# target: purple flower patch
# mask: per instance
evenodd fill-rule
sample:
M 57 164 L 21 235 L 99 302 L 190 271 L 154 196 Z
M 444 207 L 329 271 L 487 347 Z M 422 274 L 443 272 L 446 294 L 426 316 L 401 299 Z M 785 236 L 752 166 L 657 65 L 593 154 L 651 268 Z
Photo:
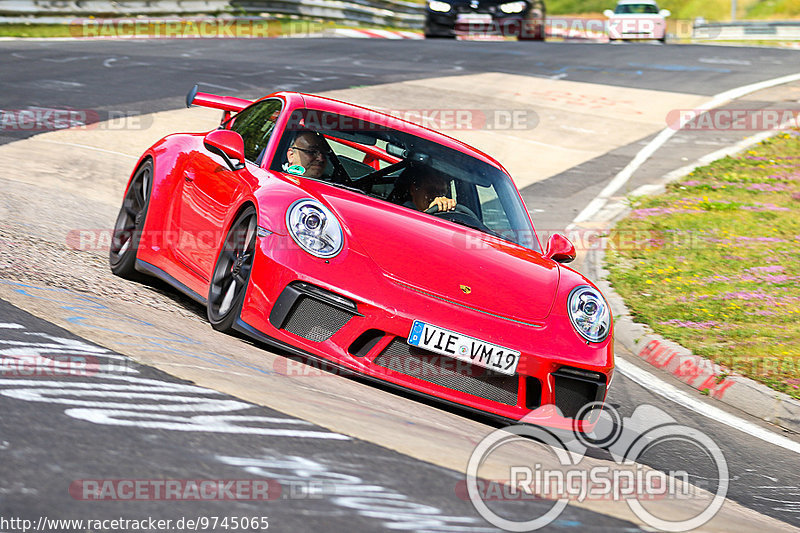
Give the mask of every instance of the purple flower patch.
M 700 329 L 704 330 L 711 329 L 720 329 L 728 326 L 726 326 L 716 321 L 707 321 L 701 322 L 689 321 L 685 321 L 677 319 L 673 319 L 660 322 L 658 324 L 692 329 Z
M 784 239 L 776 237 L 758 237 L 737 236 L 735 239 L 742 242 L 789 242 Z
M 755 205 L 751 206 L 742 206 L 742 209 L 750 211 L 760 212 L 775 211 L 790 211 L 790 209 L 786 207 L 777 206 L 773 204 L 769 203 L 764 204 L 760 203 L 756 203 Z
M 762 292 L 755 292 L 740 291 L 736 292 L 731 292 L 720 295 L 720 299 L 725 300 L 762 300 L 769 297 L 768 295 Z
M 757 316 L 776 316 L 779 314 L 775 312 L 770 310 L 756 310 L 751 313 Z
M 783 272 L 785 269 L 785 267 L 780 265 L 775 265 L 773 266 L 767 266 L 755 267 L 744 269 L 748 272 L 759 273 L 766 273 Z
M 788 190 L 789 186 L 785 184 L 758 183 L 754 183 L 747 186 L 747 190 L 753 191 L 766 192 L 780 192 Z
M 655 208 L 646 208 L 633 210 L 631 213 L 631 218 L 638 219 L 644 219 L 650 217 L 663 215 L 667 214 L 671 214 L 677 211 L 683 211 L 675 208 L 661 207 Z

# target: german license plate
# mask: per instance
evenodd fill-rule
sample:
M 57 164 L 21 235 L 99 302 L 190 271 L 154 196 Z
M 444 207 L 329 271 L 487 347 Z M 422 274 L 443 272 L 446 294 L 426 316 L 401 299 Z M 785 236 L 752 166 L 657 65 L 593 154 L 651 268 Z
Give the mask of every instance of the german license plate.
M 456 23 L 465 24 L 492 24 L 492 19 L 491 15 L 487 14 L 469 13 L 464 13 L 458 15 L 456 19 Z
M 445 355 L 483 367 L 504 374 L 511 375 L 515 373 L 520 357 L 520 352 L 513 350 L 424 322 L 415 320 L 407 340 L 409 344 L 426 350 Z

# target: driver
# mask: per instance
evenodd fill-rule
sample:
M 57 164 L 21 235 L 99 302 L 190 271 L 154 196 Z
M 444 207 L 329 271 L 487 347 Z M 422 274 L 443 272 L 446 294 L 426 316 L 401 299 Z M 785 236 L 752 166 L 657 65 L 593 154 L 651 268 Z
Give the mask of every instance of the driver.
M 328 161 L 327 156 L 330 150 L 323 136 L 316 132 L 309 130 L 301 130 L 297 134 L 287 150 L 287 168 L 295 166 L 300 166 L 303 170 L 302 175 L 308 177 L 318 179 L 323 175 Z
M 403 205 L 421 211 L 425 211 L 434 207 L 438 208 L 432 212 L 443 211 L 451 211 L 455 209 L 457 202 L 453 199 L 448 197 L 450 189 L 449 180 L 442 174 L 429 167 L 419 167 L 412 177 L 409 186 L 410 200 L 406 201 Z

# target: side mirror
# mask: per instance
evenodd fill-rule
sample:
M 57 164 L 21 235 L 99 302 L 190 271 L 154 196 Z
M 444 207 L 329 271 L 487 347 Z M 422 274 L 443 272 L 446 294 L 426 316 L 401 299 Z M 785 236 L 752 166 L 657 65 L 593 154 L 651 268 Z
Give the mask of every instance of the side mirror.
M 665 18 L 669 17 L 671 15 L 671 11 L 667 9 L 663 9 L 659 11 L 660 16 L 661 16 Z
M 607 9 L 603 11 L 603 15 L 607 17 L 607 18 L 611 18 L 614 14 L 614 11 L 609 9 Z
M 240 134 L 230 130 L 215 130 L 208 133 L 204 138 L 204 145 L 207 150 L 222 157 L 231 170 L 236 171 L 244 168 L 244 143 Z M 237 160 L 236 164 L 231 160 Z
M 573 244 L 565 237 L 559 234 L 553 234 L 548 240 L 546 248 L 545 257 L 549 258 L 559 263 L 568 263 L 572 261 L 576 258 L 576 252 Z

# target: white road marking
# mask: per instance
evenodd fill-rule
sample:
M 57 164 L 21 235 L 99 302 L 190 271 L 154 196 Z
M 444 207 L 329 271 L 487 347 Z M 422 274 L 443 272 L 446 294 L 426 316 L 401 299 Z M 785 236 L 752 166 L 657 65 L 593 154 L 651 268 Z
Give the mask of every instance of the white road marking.
M 131 159 L 138 160 L 138 156 L 135 156 L 115 151 L 103 149 L 87 145 L 82 144 L 57 141 L 46 139 L 37 138 L 36 141 L 76 147 L 106 153 L 120 156 Z
M 20 325 L 21 324 L 9 323 L 0 323 L 0 329 L 24 329 L 24 326 Z
M 365 480 L 353 473 L 354 468 L 334 470 L 322 463 L 308 457 L 286 456 L 239 457 L 218 455 L 216 459 L 222 463 L 244 469 L 248 473 L 277 481 L 289 493 L 308 498 L 324 498 L 339 507 L 351 510 L 368 519 L 379 522 L 384 531 L 414 531 L 474 533 L 495 532 L 496 528 L 484 526 L 477 518 L 469 516 L 445 515 L 443 510 L 430 504 L 418 503 L 407 495 L 387 487 L 372 479 Z
M 642 149 L 638 152 L 632 161 L 609 182 L 596 198 L 591 201 L 575 218 L 567 228 L 568 231 L 574 228 L 576 224 L 591 220 L 608 202 L 612 195 L 616 193 L 649 158 L 675 134 L 679 131 L 675 124 L 670 124 L 664 129 Z M 705 111 L 722 105 L 732 100 L 757 91 L 775 86 L 800 80 L 800 74 L 793 74 L 728 90 L 718 94 L 709 101 L 697 107 L 696 110 Z
M 55 59 L 57 58 L 42 58 L 42 61 L 48 62 L 61 63 L 91 59 L 94 57 L 90 56 L 81 56 L 79 57 L 70 57 Z
M 800 444 L 792 440 L 740 418 L 705 402 L 695 399 L 652 374 L 617 356 L 616 361 L 616 369 L 633 381 L 650 391 L 690 410 L 767 442 L 794 452 L 800 454 Z
M 622 359 L 617 357 L 616 366 L 622 374 L 655 393 L 686 408 L 770 443 L 780 446 L 796 453 L 800 453 L 800 444 L 724 411 L 707 403 L 695 399 L 647 372 Z M 673 135 L 678 131 L 670 125 L 659 133 L 655 138 L 636 154 L 634 158 L 579 214 L 567 228 L 568 231 L 574 230 L 579 223 L 590 220 L 606 207 L 612 195 L 618 191 L 632 176 L 635 171 Z M 708 110 L 745 95 L 771 87 L 800 80 L 800 74 L 794 74 L 736 88 L 717 94 L 708 102 L 696 108 L 699 110 Z M 760 139 L 768 137 L 772 132 L 762 132 L 756 136 Z M 642 192 L 650 190 L 648 185 L 636 190 Z M 749 138 L 741 143 L 752 143 L 754 138 Z
M 774 131 L 765 131 L 749 137 L 748 137 L 737 143 L 708 154 L 700 158 L 695 162 L 670 172 L 662 178 L 661 182 L 668 182 L 686 175 L 695 169 L 699 167 L 708 165 L 714 161 L 740 152 L 747 148 L 756 144 L 774 135 Z M 639 187 L 630 194 L 633 196 L 640 196 L 659 193 L 658 192 L 664 189 L 662 184 L 647 184 Z M 790 126 L 790 122 L 779 125 L 778 129 L 784 129 Z
M 752 62 L 748 60 L 744 60 L 721 58 L 716 57 L 708 58 L 702 57 L 697 60 L 702 63 L 716 64 L 720 64 L 741 65 L 748 66 L 752 64 Z

